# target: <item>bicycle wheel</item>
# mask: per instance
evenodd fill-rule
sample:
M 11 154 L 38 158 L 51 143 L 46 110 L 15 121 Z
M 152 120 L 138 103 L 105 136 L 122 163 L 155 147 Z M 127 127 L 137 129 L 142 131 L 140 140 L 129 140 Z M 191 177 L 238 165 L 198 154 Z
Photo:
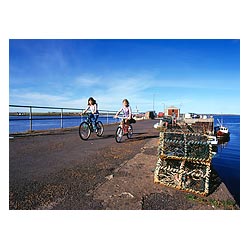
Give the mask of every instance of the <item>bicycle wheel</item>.
M 88 123 L 84 121 L 84 122 L 81 123 L 79 127 L 79 135 L 82 140 L 87 140 L 89 137 L 91 133 L 91 131 Z
M 102 136 L 104 131 L 104 127 L 101 121 L 98 121 L 96 125 L 96 132 L 97 136 L 101 137 Z
M 116 130 L 115 137 L 116 142 L 119 143 L 121 142 L 123 134 L 123 129 L 120 127 L 119 126 Z
M 128 129 L 127 138 L 130 139 L 132 138 L 133 133 L 133 129 L 132 125 L 129 125 Z

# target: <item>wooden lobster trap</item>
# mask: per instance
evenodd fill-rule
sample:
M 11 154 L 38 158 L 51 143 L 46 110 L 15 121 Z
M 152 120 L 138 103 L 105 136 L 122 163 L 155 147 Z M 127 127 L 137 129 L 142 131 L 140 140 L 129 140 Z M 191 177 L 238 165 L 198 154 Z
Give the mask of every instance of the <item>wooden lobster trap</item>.
M 169 159 L 199 161 L 210 164 L 212 157 L 212 145 L 207 142 L 207 137 L 199 134 L 192 134 L 160 132 L 158 152 L 159 157 L 164 157 Z
M 155 183 L 161 183 L 175 188 L 205 195 L 209 194 L 209 179 L 211 170 L 210 170 L 212 155 L 212 146 L 207 141 L 206 137 L 199 134 L 169 133 L 161 131 L 160 135 L 158 151 L 158 160 L 154 175 L 154 179 Z

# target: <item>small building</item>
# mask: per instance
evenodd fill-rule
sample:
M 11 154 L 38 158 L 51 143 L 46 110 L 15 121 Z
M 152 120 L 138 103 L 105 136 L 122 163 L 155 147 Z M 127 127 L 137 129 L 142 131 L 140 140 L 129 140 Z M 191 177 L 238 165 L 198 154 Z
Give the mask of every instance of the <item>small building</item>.
M 180 117 L 180 109 L 174 106 L 172 106 L 168 107 L 165 111 L 165 114 L 168 116 L 175 116 L 176 119 Z

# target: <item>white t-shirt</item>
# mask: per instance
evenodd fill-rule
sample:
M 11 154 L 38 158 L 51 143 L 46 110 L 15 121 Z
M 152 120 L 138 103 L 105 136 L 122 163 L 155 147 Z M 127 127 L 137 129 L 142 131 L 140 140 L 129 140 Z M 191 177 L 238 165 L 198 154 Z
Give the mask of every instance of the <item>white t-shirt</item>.
M 90 109 L 91 113 L 98 114 L 99 114 L 98 108 L 98 104 L 97 103 L 93 105 L 87 105 L 89 106 L 85 109 L 88 110 Z
M 126 118 L 132 118 L 132 110 L 130 106 L 126 107 L 127 106 L 123 106 L 119 111 L 119 114 L 122 110 L 124 114 L 125 119 Z

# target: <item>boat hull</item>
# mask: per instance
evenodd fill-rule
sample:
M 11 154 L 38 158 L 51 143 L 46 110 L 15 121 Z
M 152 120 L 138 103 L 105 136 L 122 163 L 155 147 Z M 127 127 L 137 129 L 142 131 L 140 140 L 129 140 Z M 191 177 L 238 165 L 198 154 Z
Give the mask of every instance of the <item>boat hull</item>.
M 228 128 L 227 128 L 223 126 L 218 126 L 220 127 L 215 127 L 215 135 L 218 137 L 225 137 L 229 136 L 230 132 L 229 134 Z
M 217 133 L 217 136 L 228 136 L 229 134 L 230 133 L 226 133 L 221 131 L 217 131 L 216 135 Z

